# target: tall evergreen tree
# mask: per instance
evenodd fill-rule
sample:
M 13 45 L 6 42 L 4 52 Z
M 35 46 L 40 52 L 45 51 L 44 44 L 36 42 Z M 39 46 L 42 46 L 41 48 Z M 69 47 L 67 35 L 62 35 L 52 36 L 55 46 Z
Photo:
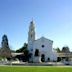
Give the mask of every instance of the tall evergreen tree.
M 9 47 L 7 35 L 3 35 L 1 45 L 0 55 L 7 58 L 11 57 L 11 52 Z

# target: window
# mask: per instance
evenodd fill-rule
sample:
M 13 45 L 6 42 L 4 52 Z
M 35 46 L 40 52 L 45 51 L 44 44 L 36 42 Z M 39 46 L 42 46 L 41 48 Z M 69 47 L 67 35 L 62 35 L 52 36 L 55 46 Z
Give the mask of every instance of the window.
M 36 49 L 35 52 L 35 56 L 39 56 L 39 49 Z
M 31 33 L 31 37 L 32 39 L 32 35 Z
M 43 48 L 46 46 L 42 45 L 42 49 Z
M 45 62 L 45 55 L 43 53 L 41 56 L 41 61 L 44 62 Z
M 30 50 L 33 51 L 33 49 Z
M 50 61 L 50 58 L 48 58 L 48 61 Z

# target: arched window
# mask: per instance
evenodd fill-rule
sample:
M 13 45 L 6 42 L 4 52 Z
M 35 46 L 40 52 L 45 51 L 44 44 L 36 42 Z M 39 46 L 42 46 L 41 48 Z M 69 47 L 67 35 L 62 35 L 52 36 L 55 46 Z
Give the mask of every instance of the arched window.
M 45 62 L 45 55 L 43 53 L 41 56 L 41 61 L 44 62 Z
M 39 50 L 37 48 L 35 51 L 35 56 L 39 56 Z
M 31 37 L 32 39 L 32 35 L 31 33 Z
M 50 61 L 50 58 L 48 58 L 48 61 Z

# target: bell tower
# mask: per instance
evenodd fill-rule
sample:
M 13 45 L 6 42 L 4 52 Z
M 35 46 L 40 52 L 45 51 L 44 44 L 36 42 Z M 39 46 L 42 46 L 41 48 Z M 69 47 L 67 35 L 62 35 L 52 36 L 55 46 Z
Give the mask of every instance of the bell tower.
M 28 42 L 31 42 L 29 41 L 33 42 L 35 39 L 35 28 L 33 20 L 30 22 L 30 23 L 28 35 Z
M 31 60 L 32 62 L 33 52 L 33 44 L 35 40 L 35 26 L 33 21 L 33 19 L 30 23 L 28 35 L 28 48 L 29 52 L 31 55 Z

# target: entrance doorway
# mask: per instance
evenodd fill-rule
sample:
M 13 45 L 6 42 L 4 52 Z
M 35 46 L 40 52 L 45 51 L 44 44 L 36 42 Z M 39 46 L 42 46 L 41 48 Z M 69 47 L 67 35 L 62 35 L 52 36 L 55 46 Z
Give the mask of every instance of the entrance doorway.
M 44 62 L 45 62 L 45 55 L 43 53 L 41 56 L 41 61 Z

